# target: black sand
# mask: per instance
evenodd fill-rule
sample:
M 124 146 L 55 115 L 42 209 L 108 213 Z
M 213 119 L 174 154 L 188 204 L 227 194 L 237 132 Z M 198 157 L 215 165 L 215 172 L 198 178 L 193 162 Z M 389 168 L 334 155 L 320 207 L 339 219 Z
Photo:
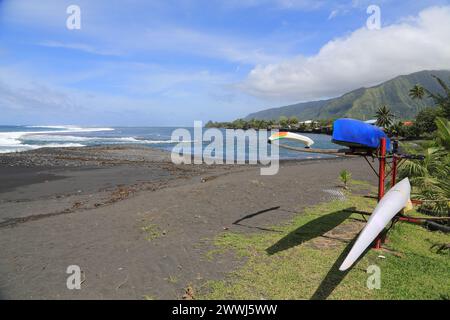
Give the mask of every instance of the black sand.
M 240 166 L 173 165 L 166 154 L 157 150 L 125 146 L 42 150 L 0 156 L 0 267 L 0 297 L 6 299 L 141 299 L 145 296 L 156 298 L 180 298 L 188 284 L 199 286 L 207 280 L 220 278 L 240 264 L 238 259 L 224 255 L 210 261 L 205 255 L 211 248 L 210 239 L 227 230 L 246 232 L 268 232 L 270 226 L 285 221 L 307 206 L 331 199 L 330 194 L 323 190 L 336 188 L 338 174 L 343 168 L 351 171 L 354 179 L 376 181 L 363 159 L 318 160 L 302 162 L 291 161 L 282 163 L 279 174 L 272 176 L 261 176 L 258 167 Z M 68 290 L 66 286 L 66 267 L 74 264 L 82 267 L 84 280 L 81 290 Z

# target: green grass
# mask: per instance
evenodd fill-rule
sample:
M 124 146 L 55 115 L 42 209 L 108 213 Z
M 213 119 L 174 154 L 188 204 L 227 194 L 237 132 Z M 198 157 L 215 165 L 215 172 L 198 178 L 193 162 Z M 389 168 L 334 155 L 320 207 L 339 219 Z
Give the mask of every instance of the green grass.
M 178 278 L 175 276 L 171 275 L 167 278 L 164 279 L 167 280 L 169 283 L 174 284 L 178 283 Z
M 142 226 L 142 230 L 145 234 L 145 236 L 146 240 L 151 241 L 156 239 L 162 236 L 162 233 L 159 227 L 155 224 L 150 224 L 143 227 Z
M 376 191 L 377 189 L 377 187 L 375 187 L 368 182 L 367 181 L 352 179 L 349 182 L 349 186 L 352 187 L 359 187 L 368 189 L 372 191 Z
M 272 232 L 253 234 L 245 234 L 226 232 L 214 239 L 216 248 L 209 255 L 210 257 L 221 251 L 232 250 L 239 256 L 246 258 L 244 266 L 234 271 L 224 280 L 207 282 L 201 289 L 197 298 L 206 299 L 373 299 L 448 299 L 450 295 L 450 261 L 448 253 L 438 254 L 429 248 L 436 243 L 450 243 L 450 236 L 438 232 L 432 233 L 419 226 L 399 222 L 390 232 L 386 246 L 397 254 L 371 250 L 348 272 L 340 272 L 338 268 L 353 244 L 349 241 L 364 223 L 354 220 L 362 217 L 342 210 L 355 206 L 358 210 L 371 211 L 375 205 L 375 201 L 351 195 L 347 201 L 337 201 L 315 206 L 298 215 L 287 225 L 275 227 L 279 232 Z M 374 264 L 381 268 L 381 289 L 368 289 L 366 283 L 368 275 L 366 271 L 368 266 Z M 334 239 L 327 239 L 320 236 L 330 230 L 334 231 L 326 234 Z M 378 256 L 383 255 L 384 259 Z

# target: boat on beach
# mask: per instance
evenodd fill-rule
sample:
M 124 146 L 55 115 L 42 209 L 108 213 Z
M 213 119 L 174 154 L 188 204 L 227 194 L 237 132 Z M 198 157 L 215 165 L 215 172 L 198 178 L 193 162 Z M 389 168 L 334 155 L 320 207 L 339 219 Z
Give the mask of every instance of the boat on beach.
M 333 127 L 332 142 L 341 145 L 351 148 L 362 148 L 377 149 L 380 145 L 380 138 L 386 138 L 386 149 L 390 151 L 390 140 L 381 128 L 364 122 L 359 120 L 344 118 L 346 119 L 339 119 L 334 122 Z
M 277 140 L 286 139 L 300 142 L 305 145 L 306 148 L 310 148 L 314 143 L 314 141 L 310 138 L 306 136 L 291 132 L 279 132 L 272 134 L 269 138 L 269 143 L 270 143 Z

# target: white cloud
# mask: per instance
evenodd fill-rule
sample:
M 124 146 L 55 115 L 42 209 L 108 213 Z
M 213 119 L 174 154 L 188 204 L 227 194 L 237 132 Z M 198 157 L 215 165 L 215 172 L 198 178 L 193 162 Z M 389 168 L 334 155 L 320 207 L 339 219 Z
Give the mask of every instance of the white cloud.
M 426 69 L 450 69 L 450 42 L 448 41 L 450 32 L 450 6 L 429 8 L 419 13 L 417 17 L 373 31 L 363 28 L 359 29 L 347 36 L 329 42 L 315 55 L 307 57 L 301 56 L 279 63 L 256 66 L 249 74 L 246 80 L 238 85 L 242 90 L 256 96 L 274 98 L 284 98 L 294 101 L 304 101 L 312 99 L 335 96 L 363 86 L 370 86 L 384 81 L 401 74 L 406 74 Z
M 328 19 L 330 20 L 334 18 L 339 14 L 339 10 L 335 9 L 336 10 L 332 10 L 329 15 Z
M 194 120 L 203 120 L 216 119 L 219 113 L 228 120 L 233 119 L 237 114 L 244 116 L 242 105 L 250 106 L 253 101 L 247 96 L 243 97 L 244 101 L 235 101 L 231 104 L 232 100 L 241 95 L 226 85 L 237 80 L 233 74 L 214 73 L 207 70 L 190 70 L 169 69 L 156 65 L 137 62 L 114 62 L 106 63 L 88 70 L 81 70 L 73 74 L 58 74 L 30 71 L 29 64 L 18 64 L 4 67 L 0 62 L 0 102 L 1 118 L 3 123 L 23 123 L 27 124 L 46 123 L 105 125 L 191 125 Z M 103 90 L 87 89 L 83 86 L 76 88 L 71 87 L 71 83 L 76 83 L 81 80 L 101 83 Z
M 112 111 L 121 111 L 126 106 L 134 107 L 149 106 L 144 101 L 140 101 L 116 94 L 104 94 L 93 92 L 73 89 L 53 83 L 45 75 L 37 76 L 22 70 L 21 66 L 12 66 L 6 67 L 0 65 L 0 109 L 4 111 L 13 110 L 19 110 L 25 114 L 65 114 L 72 115 L 75 113 L 88 113 L 96 110 L 97 112 Z
M 268 49 L 271 40 L 273 40 L 269 34 L 268 39 L 260 40 L 248 39 L 241 37 L 230 36 L 226 34 L 207 32 L 186 28 L 168 26 L 157 28 L 147 29 L 142 44 L 139 50 L 179 52 L 195 55 L 218 59 L 224 59 L 230 61 L 242 63 L 266 63 L 270 61 L 281 61 L 285 56 L 276 52 L 271 52 Z M 282 45 L 281 50 L 285 49 L 286 45 Z
M 7 77 L 0 77 L 0 107 L 5 113 L 9 110 L 22 113 L 30 110 L 29 106 L 32 106 L 35 113 L 48 112 L 54 112 L 57 110 L 61 112 L 69 112 L 78 110 L 79 106 L 72 100 L 66 92 L 54 88 L 50 86 L 25 79 L 19 84 L 14 81 L 11 78 L 5 79 Z M 18 79 L 17 75 L 11 75 L 17 79 Z
M 82 24 L 82 29 L 78 31 L 69 31 L 66 27 L 66 8 L 68 4 L 72 4 L 70 0 L 49 0 L 37 3 L 24 0 L 11 1 L 3 8 L 7 23 L 35 30 L 39 40 L 32 39 L 34 43 L 40 46 L 69 49 L 104 56 L 130 56 L 137 53 L 155 53 L 165 52 L 191 55 L 253 65 L 260 63 L 267 63 L 287 58 L 293 41 L 281 41 L 278 35 L 267 34 L 264 38 L 260 39 L 230 32 L 185 26 L 176 21 L 162 9 L 154 9 L 159 6 L 170 8 L 170 4 L 165 4 L 165 1 L 155 2 L 136 0 L 134 6 L 120 6 L 120 1 L 114 0 L 115 5 L 108 6 L 112 2 L 81 0 L 77 1 L 81 8 Z M 267 0 L 278 8 L 291 6 L 297 8 L 314 6 L 317 1 L 307 0 L 278 0 L 274 2 Z M 139 18 L 132 24 L 127 21 L 128 17 L 135 15 L 137 11 L 148 12 L 148 18 L 144 19 Z M 250 6 L 261 5 L 258 1 L 244 0 L 244 3 L 239 2 L 235 5 Z M 282 44 L 273 48 L 272 43 L 277 40 Z M 222 5 L 228 5 L 228 2 L 221 2 Z M 194 3 L 197 7 L 199 2 Z
M 39 43 L 38 44 L 38 45 L 46 47 L 55 48 L 72 49 L 74 50 L 81 51 L 92 54 L 110 56 L 118 56 L 122 54 L 119 51 L 115 50 L 105 50 L 99 49 L 95 46 L 89 44 L 83 43 L 67 43 L 56 41 L 44 41 Z

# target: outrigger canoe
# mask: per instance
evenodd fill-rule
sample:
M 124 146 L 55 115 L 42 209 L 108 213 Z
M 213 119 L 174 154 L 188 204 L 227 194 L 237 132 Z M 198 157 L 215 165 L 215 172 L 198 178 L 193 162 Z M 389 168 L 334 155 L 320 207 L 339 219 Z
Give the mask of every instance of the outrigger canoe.
M 272 134 L 269 138 L 269 143 L 270 143 L 276 140 L 286 139 L 291 140 L 298 141 L 304 144 L 306 148 L 310 148 L 313 143 L 314 145 L 314 141 L 308 137 L 298 134 L 290 132 L 279 132 Z
M 376 149 L 379 147 L 381 138 L 386 138 L 386 149 L 390 151 L 390 141 L 382 130 L 378 127 L 359 120 L 344 118 L 346 119 L 339 119 L 334 122 L 333 127 L 332 142 L 341 145 L 352 148 Z
M 342 264 L 339 269 L 340 271 L 344 271 L 351 267 L 354 263 L 383 230 L 397 213 L 407 206 L 409 202 L 411 189 L 410 183 L 408 178 L 405 178 L 388 191 L 378 204 L 371 215 L 365 227 L 361 232 L 351 250 Z

